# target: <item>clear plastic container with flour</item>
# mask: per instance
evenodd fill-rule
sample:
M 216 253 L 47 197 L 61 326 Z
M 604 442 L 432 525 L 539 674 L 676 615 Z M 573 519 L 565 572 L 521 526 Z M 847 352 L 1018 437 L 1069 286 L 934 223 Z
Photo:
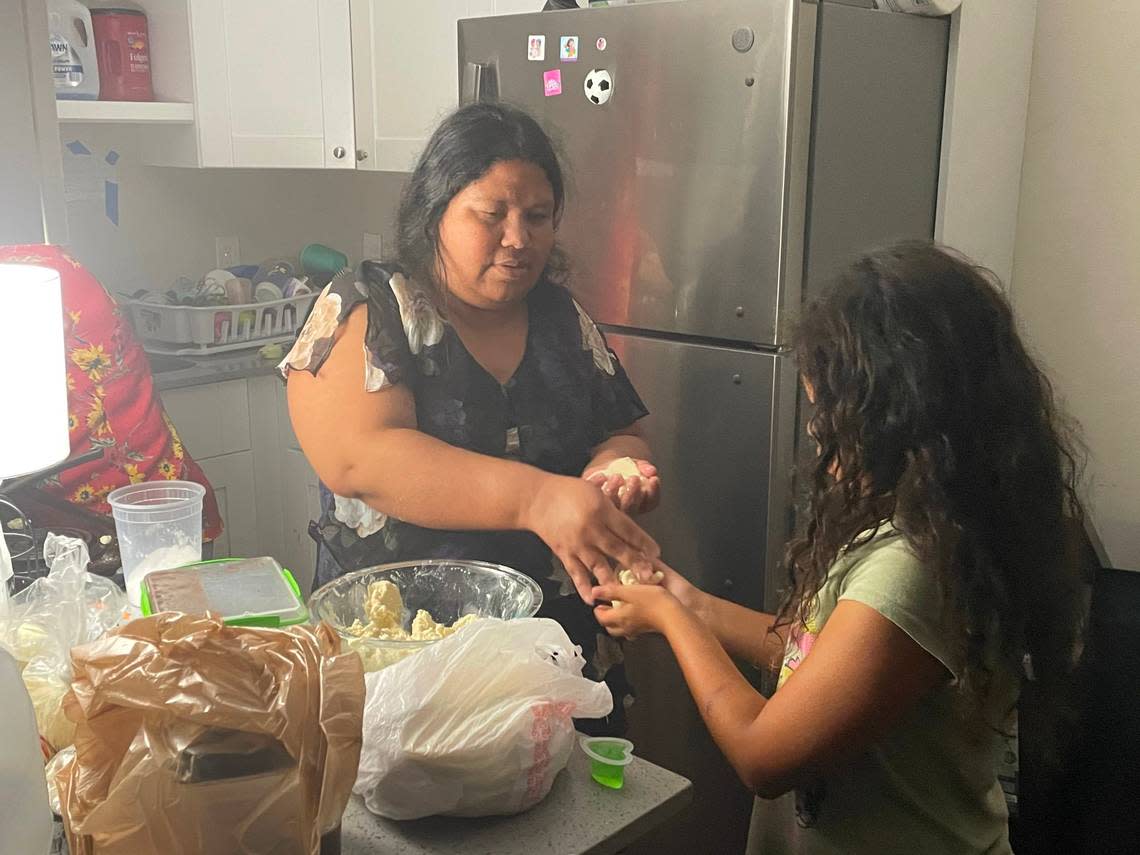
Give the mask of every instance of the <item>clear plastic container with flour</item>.
M 132 605 L 138 607 L 141 602 L 141 582 L 149 572 L 183 566 L 200 561 L 202 549 L 202 509 L 205 490 L 200 484 L 182 481 L 160 481 L 135 484 L 117 489 L 108 496 L 115 521 L 128 597 Z

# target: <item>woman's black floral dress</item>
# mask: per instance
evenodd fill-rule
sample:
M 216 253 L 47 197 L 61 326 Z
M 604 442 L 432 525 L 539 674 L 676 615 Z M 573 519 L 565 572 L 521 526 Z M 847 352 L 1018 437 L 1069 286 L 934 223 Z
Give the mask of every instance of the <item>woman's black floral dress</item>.
M 305 370 L 316 373 L 330 353 L 337 328 L 361 302 L 369 307 L 362 378 L 369 392 L 403 382 L 414 394 L 419 430 L 458 447 L 496 457 L 515 459 L 558 474 L 579 476 L 590 461 L 592 450 L 615 431 L 626 428 L 648 413 L 601 333 L 563 287 L 541 280 L 528 296 L 529 328 L 523 359 L 509 382 L 500 385 L 469 353 L 451 326 L 440 316 L 426 293 L 395 267 L 366 261 L 355 274 L 347 271 L 336 277 L 318 299 L 297 341 L 281 365 L 282 371 Z M 623 730 L 628 691 L 619 644 L 601 631 L 589 608 L 577 596 L 560 562 L 534 533 L 513 531 L 453 531 L 424 528 L 378 512 L 358 500 L 339 497 L 322 488 L 323 517 L 310 528 L 320 545 L 316 586 L 349 571 L 390 562 L 426 558 L 476 559 L 504 564 L 526 573 L 541 585 L 545 599 L 541 615 L 557 619 L 585 655 L 592 678 L 606 680 L 614 694 L 615 710 L 608 721 L 593 723 L 607 734 Z M 455 484 L 456 501 L 465 501 L 462 484 Z

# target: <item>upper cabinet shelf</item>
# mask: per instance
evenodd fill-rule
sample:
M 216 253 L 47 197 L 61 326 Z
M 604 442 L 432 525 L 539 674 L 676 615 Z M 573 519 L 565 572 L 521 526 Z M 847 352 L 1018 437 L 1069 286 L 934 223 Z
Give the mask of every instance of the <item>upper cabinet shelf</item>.
M 150 124 L 188 124 L 194 122 L 194 105 L 187 103 L 165 102 L 60 101 L 56 102 L 59 122 Z
M 458 99 L 457 22 L 461 18 L 539 10 L 542 0 L 420 0 L 398 3 L 387 0 L 146 0 L 155 102 L 57 102 L 60 122 L 129 124 L 140 140 L 142 159 L 150 165 L 188 167 L 291 168 L 409 171 L 440 116 L 455 108 Z

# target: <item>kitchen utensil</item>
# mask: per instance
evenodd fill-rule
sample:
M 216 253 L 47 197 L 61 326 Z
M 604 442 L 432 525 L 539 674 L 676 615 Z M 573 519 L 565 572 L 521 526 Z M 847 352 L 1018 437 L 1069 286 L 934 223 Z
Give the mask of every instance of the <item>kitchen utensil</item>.
M 283 289 L 283 296 L 288 299 L 312 293 L 309 283 L 303 279 L 291 278 Z
M 243 305 L 253 302 L 253 288 L 251 280 L 247 278 L 235 276 L 224 283 L 226 293 L 227 301 L 230 305 Z
M 278 258 L 274 259 L 269 259 L 263 262 L 258 266 L 256 271 L 250 278 L 255 284 L 264 281 L 274 274 L 294 275 L 296 271 L 296 266 L 290 259 L 284 258 Z
M 583 736 L 580 740 L 581 748 L 591 760 L 591 777 L 598 783 L 610 789 L 621 789 L 624 784 L 625 767 L 632 762 L 633 743 L 625 739 L 609 737 L 591 737 Z
M 254 298 L 256 302 L 261 303 L 273 302 L 284 298 L 283 289 L 278 285 L 270 281 L 262 281 L 256 285 L 254 293 Z
M 334 274 L 348 266 L 348 259 L 346 255 L 325 245 L 315 243 L 305 246 L 300 255 L 300 260 L 303 271 L 310 274 Z
M 113 490 L 108 497 L 115 521 L 128 596 L 133 606 L 141 605 L 141 582 L 151 572 L 195 563 L 201 561 L 202 505 L 205 489 L 197 483 L 174 480 L 133 484 Z
M 190 613 L 212 612 L 220 616 L 226 624 L 237 626 L 281 627 L 302 623 L 308 619 L 308 613 L 295 578 L 272 557 L 261 557 L 248 559 L 219 559 L 151 573 L 142 581 L 141 610 L 144 616 L 163 611 Z
M 347 630 L 357 620 L 368 623 L 364 608 L 369 584 L 380 581 L 389 581 L 398 587 L 405 606 L 404 627 L 408 629 L 417 610 L 424 609 L 438 622 L 449 624 L 468 614 L 505 619 L 534 617 L 542 603 L 542 592 L 536 582 L 514 569 L 485 562 L 457 560 L 425 560 L 388 564 L 347 574 L 327 584 L 314 593 L 308 605 L 313 622 L 327 622 L 362 656 L 366 670 L 379 670 L 430 645 L 434 641 L 393 641 L 358 637 Z

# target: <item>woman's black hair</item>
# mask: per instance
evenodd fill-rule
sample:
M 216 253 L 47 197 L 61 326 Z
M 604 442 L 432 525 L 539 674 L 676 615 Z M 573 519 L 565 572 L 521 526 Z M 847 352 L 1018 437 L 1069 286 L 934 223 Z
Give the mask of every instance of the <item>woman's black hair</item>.
M 1051 384 L 1022 343 L 1010 305 L 990 274 L 962 257 L 925 242 L 905 242 L 861 257 L 840 277 L 832 291 L 806 308 L 793 340 L 800 373 L 814 397 L 808 429 L 819 449 L 807 472 L 810 507 L 803 532 L 788 545 L 787 561 L 793 593 L 778 615 L 777 626 L 803 621 L 836 558 L 891 520 L 946 597 L 948 617 L 963 668 L 960 686 L 980 711 L 993 710 L 989 700 L 1000 695 L 1001 675 L 1019 676 L 1027 653 L 1041 692 L 1058 709 L 1078 644 L 1082 617 L 1078 565 L 1082 509 L 1076 490 L 1080 467 L 1072 432 L 1057 411 Z
M 521 109 L 501 103 L 480 102 L 461 107 L 442 121 L 428 142 L 402 195 L 397 215 L 396 238 L 398 261 L 412 277 L 443 291 L 437 272 L 441 263 L 439 227 L 444 213 L 454 196 L 483 176 L 498 162 L 522 161 L 539 166 L 549 182 L 554 196 L 554 222 L 557 227 L 563 208 L 565 191 L 563 174 L 556 151 L 549 137 L 533 117 Z M 563 254 L 555 247 L 542 274 L 549 281 L 563 281 L 568 268 Z

